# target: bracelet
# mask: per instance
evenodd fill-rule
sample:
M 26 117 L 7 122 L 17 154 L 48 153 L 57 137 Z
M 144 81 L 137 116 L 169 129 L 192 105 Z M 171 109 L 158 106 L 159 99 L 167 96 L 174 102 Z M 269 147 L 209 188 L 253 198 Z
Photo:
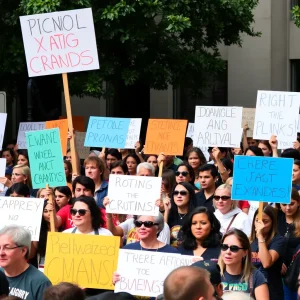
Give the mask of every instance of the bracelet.
M 259 241 L 258 239 L 258 243 L 265 243 L 265 240 Z

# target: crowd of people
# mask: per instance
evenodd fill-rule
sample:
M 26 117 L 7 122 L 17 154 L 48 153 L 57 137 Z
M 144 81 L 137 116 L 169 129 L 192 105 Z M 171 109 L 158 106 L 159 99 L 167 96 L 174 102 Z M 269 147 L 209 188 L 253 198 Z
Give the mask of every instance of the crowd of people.
M 245 126 L 240 148 L 209 147 L 207 155 L 200 148 L 194 147 L 192 138 L 185 138 L 183 155 L 179 157 L 161 154 L 144 155 L 141 143 L 137 142 L 134 150 L 92 148 L 88 157 L 82 161 L 75 152 L 78 175 L 72 171 L 71 152 L 66 153 L 64 163 L 67 186 L 36 190 L 31 186 L 30 163 L 27 150 L 19 150 L 15 143 L 8 144 L 1 152 L 1 157 L 6 159 L 6 174 L 0 180 L 4 187 L 1 196 L 18 197 L 34 197 L 45 199 L 39 241 L 32 243 L 30 233 L 21 226 L 13 225 L 3 228 L 0 233 L 0 298 L 7 299 L 47 300 L 54 299 L 135 299 L 139 296 L 96 289 L 83 289 L 70 283 L 61 283 L 52 287 L 50 280 L 43 274 L 46 254 L 47 235 L 50 230 L 50 213 L 53 212 L 56 231 L 65 233 L 116 236 L 120 236 L 120 247 L 133 250 L 172 253 L 195 256 L 195 263 L 191 266 L 181 267 L 171 272 L 164 282 L 164 293 L 156 298 L 166 300 L 223 299 L 294 300 L 298 299 L 300 256 L 300 142 L 296 140 L 293 148 L 278 151 L 276 137 L 272 136 L 269 141 L 259 141 L 247 137 L 247 126 Z M 236 155 L 280 157 L 294 159 L 290 204 L 275 204 L 272 199 L 264 205 L 262 219 L 258 218 L 258 201 L 238 201 L 230 199 L 234 173 L 234 159 Z M 161 197 L 155 201 L 160 211 L 157 217 L 142 215 L 117 215 L 105 212 L 110 201 L 108 194 L 109 174 L 137 176 L 158 176 L 160 164 L 163 164 Z M 116 269 L 111 279 L 115 285 L 122 275 Z

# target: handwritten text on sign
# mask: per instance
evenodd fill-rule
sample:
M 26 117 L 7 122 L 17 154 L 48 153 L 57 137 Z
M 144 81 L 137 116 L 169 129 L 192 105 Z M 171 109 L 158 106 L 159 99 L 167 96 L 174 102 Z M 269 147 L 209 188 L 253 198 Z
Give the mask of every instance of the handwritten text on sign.
M 297 140 L 297 133 L 298 119 L 300 100 L 300 93 L 268 91 L 258 91 L 257 95 L 257 99 L 253 138 L 258 139 L 269 140 L 272 134 L 277 136 L 279 149 L 285 149 L 293 146 L 293 142 Z
M 158 154 L 162 152 L 166 155 L 183 155 L 183 150 L 185 138 L 187 124 L 187 120 L 156 119 L 149 119 L 146 137 L 145 147 L 144 154 Z
M 194 145 L 199 146 L 213 146 L 226 147 L 240 147 L 241 137 L 242 109 L 242 107 L 224 107 L 202 106 L 196 106 L 195 114 L 194 137 L 193 136 Z
M 82 287 L 113 290 L 112 277 L 113 272 L 117 269 L 117 264 L 120 240 L 119 237 L 95 235 L 79 234 L 57 233 L 49 232 L 48 234 L 45 263 L 45 275 L 51 280 L 52 284 L 57 284 L 60 282 L 65 282 L 76 283 Z
M 194 263 L 194 256 L 190 256 L 166 253 L 120 249 L 119 253 L 118 268 L 117 270 L 121 278 L 115 287 L 115 292 L 127 292 L 133 295 L 155 297 L 158 295 L 163 293 L 163 282 L 170 272 L 181 266 L 188 266 Z
M 292 175 L 293 159 L 283 158 L 248 156 L 235 156 L 234 167 L 234 174 L 232 192 L 232 199 L 237 200 L 249 200 L 265 202 L 282 203 L 290 203 L 290 199 L 292 184 Z
M 243 128 L 245 124 L 248 124 L 248 128 L 249 128 L 247 132 L 247 136 L 249 137 L 253 137 L 254 120 L 255 118 L 255 108 L 243 108 L 243 113 L 242 126 Z
M 155 204 L 156 200 L 160 198 L 161 186 L 161 177 L 138 176 L 120 175 L 116 175 L 110 174 L 109 180 L 108 197 L 110 198 L 110 202 L 106 209 L 107 212 L 112 213 L 123 214 L 144 215 L 157 216 L 159 212 L 159 208 Z
M 60 140 L 60 135 L 58 127 L 53 129 L 43 130 L 41 131 L 27 132 L 26 135 L 32 180 L 32 184 L 34 189 L 41 188 L 45 188 L 47 183 L 51 187 L 62 186 L 66 186 L 66 179 L 63 161 L 63 158 Z
M 99 69 L 98 55 L 94 28 L 92 10 L 89 8 L 83 9 L 25 16 L 20 17 L 24 45 L 26 56 L 27 66 L 29 77 L 39 76 L 89 70 Z
M 39 239 L 41 222 L 42 218 L 44 199 L 29 198 L 11 197 L 0 197 L 0 229 L 8 225 L 12 225 L 14 224 L 22 226 L 30 231 L 31 235 L 32 241 L 38 241 Z
M 44 130 L 46 122 L 22 122 L 19 124 L 19 128 L 17 140 L 18 148 L 21 149 L 27 149 L 26 139 L 25 132 L 41 130 Z

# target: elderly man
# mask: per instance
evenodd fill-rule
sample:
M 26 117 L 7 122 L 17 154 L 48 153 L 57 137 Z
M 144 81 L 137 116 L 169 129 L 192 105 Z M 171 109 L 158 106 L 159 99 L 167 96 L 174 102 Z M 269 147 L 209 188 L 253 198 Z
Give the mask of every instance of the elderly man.
M 20 226 L 14 225 L 10 225 L 0 230 L 0 265 L 6 276 L 9 284 L 9 296 L 16 296 L 22 299 L 31 300 L 38 300 L 43 299 L 44 290 L 52 284 L 47 277 L 33 266 L 27 263 L 30 251 L 31 243 L 31 235 L 29 231 Z
M 137 167 L 137 175 L 140 176 L 155 176 L 155 170 L 153 165 L 149 163 L 145 162 L 140 163 Z

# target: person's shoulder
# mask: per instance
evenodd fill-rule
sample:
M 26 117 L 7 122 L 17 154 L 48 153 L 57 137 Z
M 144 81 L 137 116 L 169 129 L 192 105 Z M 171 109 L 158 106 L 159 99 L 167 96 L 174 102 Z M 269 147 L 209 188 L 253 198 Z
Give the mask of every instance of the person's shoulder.
M 47 276 L 43 273 L 34 267 L 35 266 L 30 265 L 27 271 L 28 276 L 30 277 L 31 281 L 35 281 L 36 284 L 41 283 L 39 284 L 47 283 L 47 282 L 51 284 L 51 283 Z
M 68 213 L 71 207 L 71 206 L 72 205 L 68 204 L 58 210 L 57 214 L 63 214 Z
M 263 284 L 267 283 L 267 281 L 265 277 L 262 272 L 256 269 L 254 269 L 252 273 L 253 279 L 254 288 Z
M 141 247 L 140 242 L 134 242 L 136 243 L 131 243 L 124 246 L 122 249 L 126 249 L 137 250 L 141 250 Z
M 173 253 L 179 254 L 179 251 L 175 248 L 167 244 L 162 247 L 158 249 L 158 252 Z
M 283 248 L 286 242 L 286 241 L 285 237 L 282 236 L 278 234 L 276 234 L 273 238 L 270 243 L 270 247 L 278 247 Z
M 112 234 L 108 229 L 104 228 L 99 228 L 99 235 L 112 236 L 114 235 Z
M 74 229 L 75 228 L 70 228 L 65 230 L 61 233 L 72 233 L 72 232 Z

